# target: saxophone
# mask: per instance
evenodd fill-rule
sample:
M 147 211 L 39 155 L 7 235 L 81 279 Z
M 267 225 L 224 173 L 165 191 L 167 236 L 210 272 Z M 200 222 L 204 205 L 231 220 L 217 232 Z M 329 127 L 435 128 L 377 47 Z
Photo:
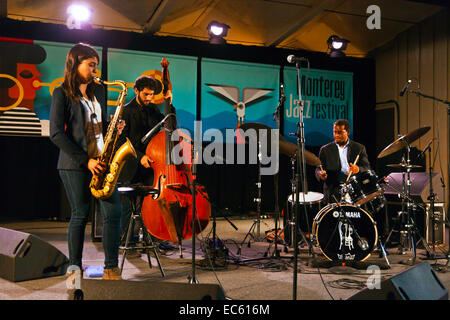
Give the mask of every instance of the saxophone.
M 121 92 L 117 102 L 116 110 L 114 116 L 109 125 L 107 131 L 104 141 L 104 145 L 101 153 L 98 158 L 98 160 L 106 164 L 107 168 L 101 175 L 94 175 L 90 183 L 90 189 L 93 196 L 98 199 L 106 199 L 110 197 L 114 190 L 121 171 L 126 160 L 131 156 L 137 157 L 137 155 L 132 144 L 127 137 L 125 143 L 114 153 L 118 136 L 117 123 L 121 118 L 123 110 L 125 98 L 127 94 L 126 82 L 118 80 L 114 81 L 106 81 L 94 76 L 94 80 L 103 84 L 110 85 L 121 86 Z

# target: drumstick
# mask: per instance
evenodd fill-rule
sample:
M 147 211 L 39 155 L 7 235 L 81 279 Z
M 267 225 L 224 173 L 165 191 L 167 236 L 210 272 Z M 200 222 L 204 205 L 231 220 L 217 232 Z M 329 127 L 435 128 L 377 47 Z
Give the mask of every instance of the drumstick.
M 352 173 L 352 171 L 350 170 L 347 177 L 346 182 L 347 184 L 348 182 L 348 181 Z M 356 158 L 354 162 L 354 165 L 356 165 L 356 163 L 357 163 L 359 159 L 360 153 L 359 153 Z

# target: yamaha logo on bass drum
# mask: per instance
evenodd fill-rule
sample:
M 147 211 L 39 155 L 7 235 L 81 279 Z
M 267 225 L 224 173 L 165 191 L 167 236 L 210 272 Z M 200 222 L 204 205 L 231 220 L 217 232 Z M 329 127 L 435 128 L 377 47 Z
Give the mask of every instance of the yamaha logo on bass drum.
M 348 211 L 350 212 L 345 212 L 345 216 L 348 218 L 361 218 L 361 216 L 360 212 L 356 211 Z M 343 213 L 338 211 L 333 211 L 332 215 L 333 215 L 334 219 L 335 218 L 343 217 Z

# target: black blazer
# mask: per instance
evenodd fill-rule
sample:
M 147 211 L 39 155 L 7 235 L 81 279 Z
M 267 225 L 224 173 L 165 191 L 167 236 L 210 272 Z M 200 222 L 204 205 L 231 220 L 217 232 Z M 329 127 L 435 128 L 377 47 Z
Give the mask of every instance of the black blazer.
M 136 152 L 137 158 L 130 157 L 124 166 L 118 181 L 125 184 L 130 183 L 136 183 L 141 182 L 147 185 L 151 185 L 153 178 L 153 171 L 142 166 L 140 163 L 141 158 L 145 155 L 146 149 L 148 144 L 151 140 L 160 130 L 156 130 L 152 137 L 149 137 L 148 142 L 144 144 L 140 141 L 148 132 L 164 118 L 157 105 L 153 104 L 142 107 L 138 104 L 135 96 L 129 103 L 125 105 L 123 112 L 122 117 L 126 124 L 118 141 L 118 145 L 122 145 L 128 137 Z M 176 113 L 174 106 L 171 103 L 168 107 L 168 113 Z M 174 118 L 172 117 L 167 119 L 167 122 Z
M 66 95 L 61 87 L 57 87 L 54 91 L 52 97 L 52 103 L 50 111 L 50 139 L 60 150 L 57 169 L 74 170 L 87 170 L 87 163 L 89 159 L 87 152 L 87 147 L 85 133 L 85 119 L 84 108 L 80 102 L 76 103 L 70 100 Z M 106 106 L 106 99 L 105 90 L 102 85 L 95 84 L 95 89 L 94 94 L 102 109 L 103 135 L 105 136 L 108 122 Z
M 338 195 L 338 190 L 341 182 L 344 182 L 347 177 L 347 175 L 341 172 L 341 166 L 338 148 L 335 142 L 333 141 L 321 147 L 319 154 L 319 158 L 323 168 L 327 173 L 327 179 L 323 186 L 324 195 L 327 202 L 335 202 L 331 197 L 332 194 Z M 370 170 L 370 165 L 365 147 L 361 144 L 351 140 L 349 140 L 347 158 L 349 163 L 353 163 L 358 155 L 360 155 L 357 164 L 361 172 Z M 319 181 L 320 167 L 316 168 L 316 177 Z

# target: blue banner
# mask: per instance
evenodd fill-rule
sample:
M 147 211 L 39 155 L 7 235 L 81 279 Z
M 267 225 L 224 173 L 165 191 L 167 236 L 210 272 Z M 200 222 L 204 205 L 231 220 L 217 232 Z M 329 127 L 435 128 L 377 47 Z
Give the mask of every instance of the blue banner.
M 273 119 L 273 114 L 278 104 L 279 84 L 279 80 L 280 70 L 279 66 L 212 59 L 203 59 L 201 66 L 201 77 L 202 81 L 201 92 L 201 113 L 202 127 L 203 131 L 210 129 L 217 129 L 222 130 L 226 128 L 235 128 L 243 123 L 254 122 L 261 123 L 276 129 L 276 123 Z
M 300 77 L 302 100 L 305 100 L 303 113 L 305 140 L 306 145 L 313 146 L 321 146 L 333 140 L 333 130 L 332 126 L 335 121 L 342 118 L 347 119 L 352 127 L 353 121 L 353 73 L 302 68 Z M 297 131 L 297 124 L 300 119 L 300 112 L 298 86 L 298 73 L 296 68 L 290 67 L 284 68 L 284 81 L 286 100 L 284 107 L 284 135 L 288 141 L 295 143 L 295 137 L 290 137 L 289 134 Z
M 162 58 L 166 58 L 169 63 L 168 69 L 172 86 L 173 100 L 173 104 L 176 109 L 179 126 L 193 132 L 196 116 L 197 94 L 197 57 L 193 57 L 167 54 L 115 49 L 108 49 L 108 81 L 121 80 L 127 82 L 128 92 L 126 103 L 136 96 L 133 87 L 136 79 L 142 75 L 150 75 L 160 80 L 162 76 L 162 68 L 161 64 Z M 114 106 L 119 94 L 119 87 L 108 87 L 108 105 Z M 164 114 L 163 105 L 161 102 L 159 106 L 162 113 Z M 110 114 L 116 111 L 114 107 L 109 110 Z

